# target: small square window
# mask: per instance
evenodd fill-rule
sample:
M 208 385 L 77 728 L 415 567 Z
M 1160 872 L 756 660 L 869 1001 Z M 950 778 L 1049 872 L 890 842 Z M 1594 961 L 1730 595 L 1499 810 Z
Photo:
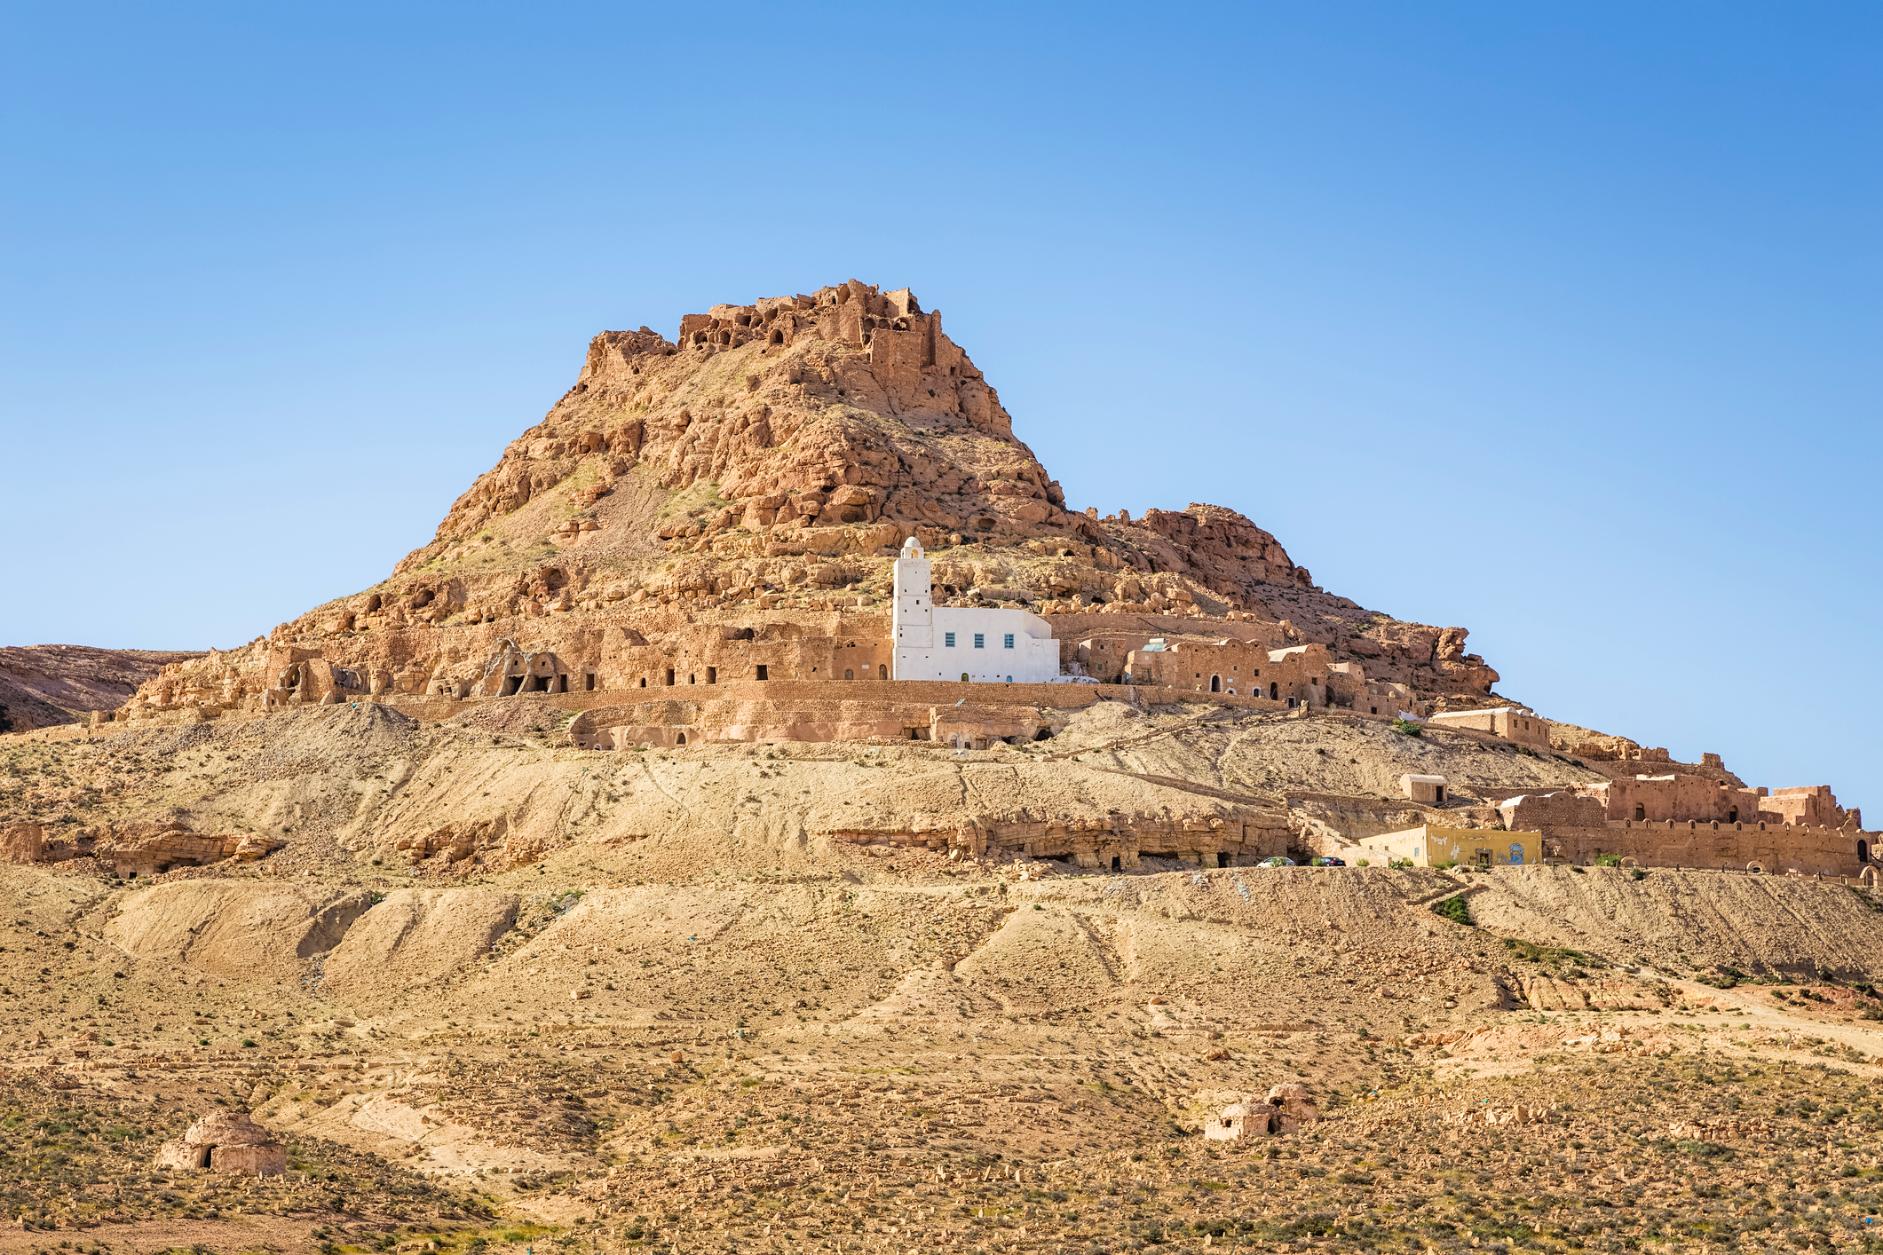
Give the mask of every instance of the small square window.
M 1009 649 L 1015 648 L 1015 636 L 1012 632 L 1004 635 L 1004 648 Z
M 956 634 L 952 631 L 944 633 L 944 646 L 951 648 L 956 646 Z
M 980 649 L 985 647 L 985 635 L 982 633 L 975 633 L 973 639 L 974 648 Z

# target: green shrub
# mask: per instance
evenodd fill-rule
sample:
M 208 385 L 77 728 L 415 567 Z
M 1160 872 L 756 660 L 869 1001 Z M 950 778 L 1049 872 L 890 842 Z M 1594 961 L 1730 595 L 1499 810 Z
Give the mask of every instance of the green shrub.
M 1422 735 L 1423 726 L 1416 721 L 1400 717 L 1393 719 L 1389 725 L 1394 731 L 1406 736 L 1417 737 Z
M 1594 860 L 1594 865 L 1600 867 L 1620 867 L 1622 863 L 1622 858 L 1619 854 L 1605 853 L 1597 856 Z
M 1469 927 L 1474 925 L 1467 900 L 1463 894 L 1456 894 L 1431 904 L 1434 913 L 1457 924 Z

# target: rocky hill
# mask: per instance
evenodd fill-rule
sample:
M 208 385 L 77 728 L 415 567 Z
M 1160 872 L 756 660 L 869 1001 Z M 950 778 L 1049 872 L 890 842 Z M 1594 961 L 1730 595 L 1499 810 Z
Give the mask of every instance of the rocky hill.
M 598 336 L 575 386 L 456 503 L 435 536 L 378 585 L 310 612 L 245 647 L 166 664 L 112 719 L 0 736 L 0 1220 L 0 1250 L 812 1251 L 1862 1249 L 1883 1203 L 1883 896 L 1860 817 L 1823 786 L 1751 790 L 1713 753 L 1692 764 L 1618 736 L 1482 706 L 1496 677 L 1451 629 L 1399 622 L 1324 591 L 1255 523 L 1217 506 L 1104 517 L 1071 511 L 979 373 L 911 294 L 850 285 L 686 317 L 673 341 L 647 330 Z M 931 554 L 937 602 L 1044 614 L 1075 684 L 880 680 L 893 554 L 911 532 Z M 115 680 L 100 651 L 39 653 L 32 691 L 75 711 Z M 288 1171 L 217 1170 L 185 1130 L 265 1128 Z
M 190 652 L 127 650 L 114 650 L 72 645 L 41 645 L 0 648 L 0 732 L 21 731 L 78 721 L 94 711 L 115 709 L 165 665 L 201 656 Z
M 893 558 L 904 537 L 919 535 L 932 557 L 941 605 L 1023 607 L 1050 618 L 1061 640 L 1127 623 L 1228 635 L 1275 645 L 1314 642 L 1434 701 L 1481 700 L 1498 677 L 1465 647 L 1466 631 L 1401 622 L 1319 589 L 1273 536 L 1233 510 L 1204 504 L 1131 516 L 1068 511 L 1061 488 L 1020 439 L 994 388 L 909 290 L 885 293 L 855 280 L 808 295 L 764 299 L 684 317 L 673 341 L 647 328 L 596 336 L 574 386 L 455 503 L 432 540 L 403 559 L 388 580 L 279 626 L 262 642 L 170 669 L 143 693 L 135 712 L 253 706 L 279 675 L 284 649 L 359 676 L 363 692 L 448 693 L 475 681 L 502 640 L 569 655 L 592 654 L 606 633 L 657 645 L 702 622 L 787 631 L 828 630 L 833 616 L 882 616 Z

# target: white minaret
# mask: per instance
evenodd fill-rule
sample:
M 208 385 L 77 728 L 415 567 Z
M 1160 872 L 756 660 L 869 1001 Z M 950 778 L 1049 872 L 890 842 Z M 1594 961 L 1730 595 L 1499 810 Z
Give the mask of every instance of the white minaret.
M 894 652 L 894 679 L 908 678 L 905 662 L 917 664 L 918 674 L 934 645 L 932 590 L 930 564 L 919 541 L 911 535 L 906 541 L 894 565 L 894 600 L 892 614 L 892 641 Z

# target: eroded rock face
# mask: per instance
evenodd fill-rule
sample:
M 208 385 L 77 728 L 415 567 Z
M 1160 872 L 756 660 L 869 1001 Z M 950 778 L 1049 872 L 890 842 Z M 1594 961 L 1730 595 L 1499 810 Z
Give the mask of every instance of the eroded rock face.
M 1021 606 L 1045 615 L 1067 642 L 1139 615 L 1159 615 L 1190 631 L 1315 642 L 1436 703 L 1486 693 L 1497 675 L 1464 649 L 1464 630 L 1400 623 L 1320 591 L 1275 538 L 1235 511 L 1210 505 L 1109 516 L 1068 510 L 1060 487 L 1020 439 L 994 388 L 909 290 L 886 292 L 853 280 L 815 293 L 723 306 L 683 318 L 673 341 L 647 328 L 596 336 L 573 388 L 453 505 L 432 541 L 410 554 L 381 585 L 318 608 L 247 646 L 170 666 L 141 688 L 119 717 L 201 718 L 225 712 L 421 695 L 461 698 L 499 693 L 507 680 L 557 691 L 707 680 L 708 669 L 731 667 L 744 678 L 828 679 L 871 674 L 838 650 L 883 643 L 894 552 L 912 534 L 930 551 L 942 604 Z M 797 638 L 784 663 L 720 648 L 724 640 Z
M 0 648 L 0 733 L 82 721 L 93 712 L 114 709 L 166 664 L 194 657 L 192 653 L 131 650 L 112 650 L 66 644 Z
M 259 860 L 283 844 L 279 839 L 254 833 L 199 833 L 181 823 L 133 822 L 106 828 L 50 829 L 38 823 L 28 822 L 0 826 L 0 862 L 24 864 L 61 862 L 90 857 L 122 874 L 155 874 L 178 867 L 200 866 L 228 861 L 246 862 Z

